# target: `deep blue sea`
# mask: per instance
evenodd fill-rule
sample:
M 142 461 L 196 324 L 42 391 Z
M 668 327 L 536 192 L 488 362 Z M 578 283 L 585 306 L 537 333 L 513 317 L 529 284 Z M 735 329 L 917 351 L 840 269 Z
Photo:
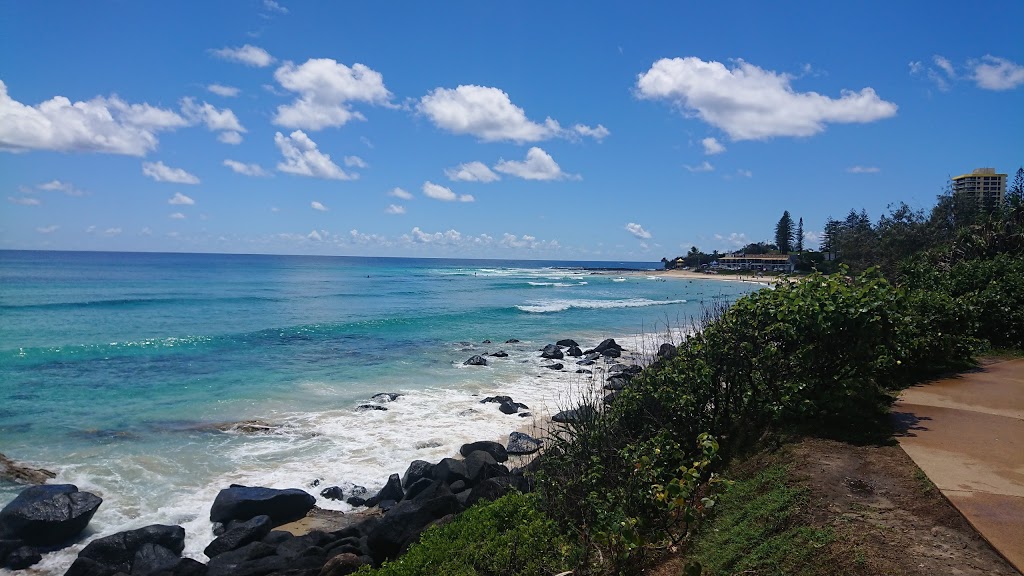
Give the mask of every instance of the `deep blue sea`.
M 321 486 L 380 488 L 390 473 L 401 473 L 413 459 L 435 460 L 455 454 L 464 441 L 507 438 L 508 433 L 534 420 L 500 413 L 494 404 L 480 405 L 481 395 L 507 394 L 528 405 L 536 418 L 553 412 L 596 386 L 569 361 L 565 371 L 545 370 L 536 350 L 560 338 L 573 338 L 586 348 L 612 336 L 637 356 L 685 330 L 704 305 L 715 299 L 731 300 L 761 286 L 734 282 L 671 279 L 595 268 L 659 269 L 660 263 L 515 261 L 238 255 L 0 251 L 0 453 L 59 472 L 56 481 L 74 483 L 105 498 L 85 539 L 153 523 L 182 524 L 188 532 L 187 554 L 199 559 L 211 538 L 208 510 L 218 490 L 232 483 L 309 489 L 322 507 L 347 510 L 347 505 L 318 498 Z M 257 419 L 276 426 L 271 434 L 221 432 L 210 425 Z M 355 409 L 377 392 L 403 393 L 383 411 Z M 63 572 L 80 546 L 44 559 L 41 571 Z M 491 358 L 488 367 L 462 366 L 469 355 L 506 350 L 508 358 Z M 19 487 L 0 483 L 0 506 L 14 497 Z

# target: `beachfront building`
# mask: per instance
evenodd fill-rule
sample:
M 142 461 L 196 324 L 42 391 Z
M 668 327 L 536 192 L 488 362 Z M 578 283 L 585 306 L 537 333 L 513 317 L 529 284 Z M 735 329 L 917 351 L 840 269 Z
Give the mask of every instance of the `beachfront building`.
M 795 268 L 796 256 L 792 255 L 778 254 L 732 254 L 718 258 L 718 267 L 730 270 L 751 270 L 785 272 L 793 272 Z
M 952 187 L 954 195 L 965 195 L 975 198 L 979 204 L 988 205 L 998 205 L 1002 203 L 1005 196 L 1007 178 L 1008 174 L 997 174 L 994 168 L 978 168 L 967 174 L 952 177 Z

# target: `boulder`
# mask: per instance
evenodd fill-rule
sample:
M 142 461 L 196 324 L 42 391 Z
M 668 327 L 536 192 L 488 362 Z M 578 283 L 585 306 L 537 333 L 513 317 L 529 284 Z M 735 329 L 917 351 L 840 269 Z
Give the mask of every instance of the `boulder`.
M 509 439 L 506 450 L 509 455 L 527 455 L 532 454 L 538 451 L 542 445 L 541 441 L 524 433 L 518 432 L 513 432 L 509 434 Z
M 511 402 L 508 402 L 500 404 L 499 409 L 502 413 L 509 414 L 514 414 L 518 412 L 519 408 L 518 403 Z
M 575 371 L 576 374 L 593 374 L 593 371 L 590 369 L 586 369 L 580 368 Z
M 434 480 L 429 486 L 422 490 L 412 499 L 418 502 L 432 500 L 439 497 L 452 495 L 452 491 L 448 485 Z M 452 485 L 461 483 L 464 484 L 466 482 L 459 480 Z
M 579 345 L 575 340 L 569 339 L 563 339 L 556 342 L 556 345 L 562 347 L 578 347 Z
M 406 501 L 400 503 L 384 516 L 368 535 L 367 542 L 374 558 L 377 562 L 396 557 L 401 551 L 418 538 L 423 529 L 433 521 L 449 514 L 454 514 L 461 510 L 461 506 L 457 498 L 451 494 L 422 502 Z
M 346 499 L 346 503 L 354 507 L 358 507 L 365 506 L 367 501 L 366 499 L 359 496 L 351 496 Z
M 503 396 L 497 396 L 487 397 L 479 402 L 481 403 L 507 403 L 513 401 L 511 397 L 502 395 Z
M 504 446 L 497 442 L 489 441 L 478 441 L 465 444 L 460 448 L 460 453 L 464 458 L 476 451 L 483 451 L 489 454 L 499 463 L 504 462 L 509 458 Z
M 482 341 L 482 344 L 490 344 L 492 343 L 491 340 L 487 339 L 486 339 Z
M 41 561 L 42 557 L 39 551 L 35 547 L 29 546 L 21 546 L 8 554 L 3 565 L 12 570 L 21 570 L 29 567 Z
M 400 393 L 382 392 L 372 395 L 370 399 L 378 402 L 393 402 L 404 395 Z
M 332 486 L 324 489 L 320 492 L 320 496 L 326 499 L 333 500 L 344 500 L 344 493 L 342 488 L 338 486 Z
M 669 359 L 675 356 L 677 352 L 677 347 L 670 343 L 663 343 L 659 348 L 657 355 L 660 358 Z
M 621 373 L 627 369 L 628 365 L 621 363 L 615 363 L 607 368 L 607 372 L 610 374 L 617 374 Z
M 207 572 L 207 565 L 190 558 L 181 558 L 170 572 L 170 575 L 166 571 L 160 576 L 206 576 Z
M 434 464 L 421 460 L 415 460 L 410 464 L 402 478 L 401 483 L 406 490 L 419 479 L 431 476 Z
M 388 409 L 387 407 L 376 404 L 364 404 L 357 406 L 356 411 L 387 411 Z
M 542 366 L 545 368 L 555 370 L 561 370 L 565 367 L 562 363 L 553 363 L 555 364 L 546 365 Z
M 573 346 L 566 350 L 565 354 L 571 357 L 579 357 L 583 356 L 582 350 L 577 346 Z
M 507 476 L 501 477 L 491 478 L 484 480 L 474 487 L 466 500 L 466 507 L 471 506 L 482 500 L 494 501 L 514 489 L 524 492 L 530 492 L 530 487 L 529 482 L 524 476 Z
M 513 338 L 505 341 L 506 344 L 510 344 L 519 343 L 520 341 L 520 340 Z
M 617 358 L 621 356 L 621 350 L 614 348 L 609 348 L 601 352 L 601 355 L 608 358 Z
M 76 486 L 69 484 L 31 486 L 21 491 L 17 497 L 0 510 L 0 537 L 24 540 L 27 544 L 47 546 L 58 545 L 75 537 L 86 527 L 102 502 L 101 498 L 88 492 L 80 492 Z
M 320 571 L 318 576 L 345 576 L 356 572 L 359 568 L 368 563 L 366 559 L 353 553 L 341 553 L 330 558 Z
M 625 388 L 628 383 L 626 379 L 617 376 L 608 379 L 603 387 L 606 390 L 621 390 Z
M 577 361 L 577 365 L 586 366 L 592 365 L 596 363 L 595 360 L 589 359 L 585 359 L 583 360 Z
M 508 354 L 504 351 L 502 350 L 495 353 L 490 354 L 490 356 L 494 357 L 503 358 L 508 357 Z
M 469 481 L 466 465 L 465 462 L 451 458 L 444 458 L 434 466 L 432 473 L 432 478 L 445 484 L 450 484 L 458 480 Z
M 498 463 L 489 453 L 482 451 L 475 451 L 468 456 L 464 461 L 466 466 L 468 477 L 468 485 L 474 485 L 486 479 L 498 476 L 504 476 L 508 475 L 508 469 L 504 466 Z
M 288 567 L 289 560 L 282 556 L 275 555 L 275 548 L 262 542 L 253 542 L 238 549 L 218 555 L 207 564 L 207 576 L 251 576 L 255 574 L 269 574 L 276 571 L 282 571 Z M 270 557 L 269 563 L 259 561 Z
M 541 350 L 541 357 L 547 359 L 560 359 L 564 358 L 564 354 L 558 346 L 553 344 L 549 344 Z
M 0 453 L 0 480 L 7 480 L 22 484 L 43 484 L 49 480 L 56 477 L 55 473 L 48 470 L 33 468 L 7 458 L 4 454 Z
M 84 547 L 68 574 L 72 574 L 79 561 L 86 560 L 111 570 L 111 573 L 118 572 L 129 573 L 138 552 L 147 544 L 159 546 L 179 556 L 184 548 L 185 530 L 181 526 L 159 525 L 151 525 L 139 529 L 121 532 L 94 540 Z M 80 569 L 89 569 L 92 565 L 88 562 L 84 562 Z M 91 572 L 74 571 L 78 574 L 86 574 Z
M 234 522 L 225 533 L 214 540 L 205 548 L 204 553 L 211 558 L 223 553 L 234 550 L 252 542 L 261 540 L 270 533 L 272 526 L 270 516 L 260 515 L 243 522 Z
M 464 365 L 479 366 L 487 366 L 488 364 L 486 359 L 479 355 L 474 355 L 467 360 L 463 363 Z
M 594 416 L 595 412 L 593 408 L 589 406 L 580 406 L 578 409 L 560 411 L 552 417 L 552 421 L 559 423 L 577 423 L 591 418 Z
M 387 500 L 398 501 L 402 499 L 404 495 L 401 480 L 397 473 L 390 475 L 384 487 L 373 497 L 366 501 L 366 506 L 371 507 L 376 506 L 380 503 Z
M 614 339 L 609 338 L 604 340 L 597 346 L 591 352 L 602 353 L 607 350 L 612 349 L 617 350 L 621 352 L 623 349 L 620 345 L 616 343 Z
M 131 576 L 148 576 L 153 573 L 172 571 L 181 559 L 180 555 L 162 546 L 156 544 L 148 543 L 141 546 L 134 556 L 131 567 Z
M 232 486 L 219 492 L 211 508 L 210 521 L 226 523 L 232 520 L 240 520 L 244 521 L 259 515 L 268 515 L 275 526 L 303 518 L 315 505 L 315 497 L 300 489 L 274 489 L 262 487 L 249 487 L 237 485 Z
M 584 352 L 584 360 L 595 361 L 601 358 L 601 354 L 597 352 L 589 351 Z
M 417 480 L 407 487 L 404 497 L 404 499 L 412 499 L 414 498 L 428 488 L 437 481 L 434 480 L 430 477 L 422 477 Z

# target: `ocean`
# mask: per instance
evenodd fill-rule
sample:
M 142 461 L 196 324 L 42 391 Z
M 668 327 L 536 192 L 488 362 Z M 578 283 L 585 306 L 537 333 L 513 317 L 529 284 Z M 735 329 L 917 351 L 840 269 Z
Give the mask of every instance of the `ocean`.
M 402 473 L 413 459 L 434 461 L 455 455 L 463 442 L 501 439 L 535 418 L 550 415 L 595 387 L 568 357 L 563 372 L 544 368 L 537 349 L 560 338 L 573 338 L 586 348 L 609 336 L 637 354 L 685 331 L 702 307 L 716 300 L 732 300 L 761 286 L 736 282 L 667 279 L 608 269 L 657 270 L 661 263 L 520 261 L 243 255 L 0 251 L 0 453 L 59 473 L 55 481 L 72 483 L 105 499 L 82 540 L 154 523 L 179 524 L 187 529 L 186 555 L 203 560 L 202 549 L 213 539 L 208 510 L 218 491 L 231 483 L 308 490 L 323 508 L 348 511 L 349 505 L 318 497 L 323 486 L 362 486 L 375 493 L 392 473 Z M 495 404 L 480 404 L 483 395 L 508 395 L 530 407 L 531 418 L 501 414 Z M 82 544 L 48 555 L 35 570 L 63 574 Z M 256 419 L 273 425 L 272 433 L 252 434 L 219 430 L 215 425 Z M 488 367 L 462 365 L 471 355 L 507 351 L 508 358 L 490 358 Z M 0 506 L 11 500 L 21 487 L 0 482 Z M 403 394 L 385 405 L 369 400 L 379 391 Z M 358 410 L 366 403 L 380 404 L 388 410 Z

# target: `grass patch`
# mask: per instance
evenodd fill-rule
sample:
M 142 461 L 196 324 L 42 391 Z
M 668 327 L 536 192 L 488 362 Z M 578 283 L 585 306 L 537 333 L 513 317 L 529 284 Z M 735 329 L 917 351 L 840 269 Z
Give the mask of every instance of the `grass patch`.
M 787 468 L 783 465 L 772 465 L 748 479 L 736 481 L 727 493 L 721 498 L 716 516 L 698 535 L 690 558 L 703 566 L 704 574 L 721 575 L 745 573 L 763 575 L 822 575 L 831 573 L 830 566 L 820 560 L 822 550 L 836 538 L 832 531 L 803 525 L 800 520 L 801 511 L 806 504 L 807 493 L 805 489 L 790 486 L 787 482 Z
M 364 568 L 359 571 L 359 575 L 394 576 L 406 576 L 436 574 L 450 576 L 532 576 L 557 573 L 571 568 L 577 563 L 577 549 L 557 529 L 555 524 L 538 508 L 536 496 L 512 493 L 492 502 L 482 503 L 465 511 L 448 524 L 431 528 L 424 532 L 419 542 L 411 546 L 406 554 L 376 570 Z

